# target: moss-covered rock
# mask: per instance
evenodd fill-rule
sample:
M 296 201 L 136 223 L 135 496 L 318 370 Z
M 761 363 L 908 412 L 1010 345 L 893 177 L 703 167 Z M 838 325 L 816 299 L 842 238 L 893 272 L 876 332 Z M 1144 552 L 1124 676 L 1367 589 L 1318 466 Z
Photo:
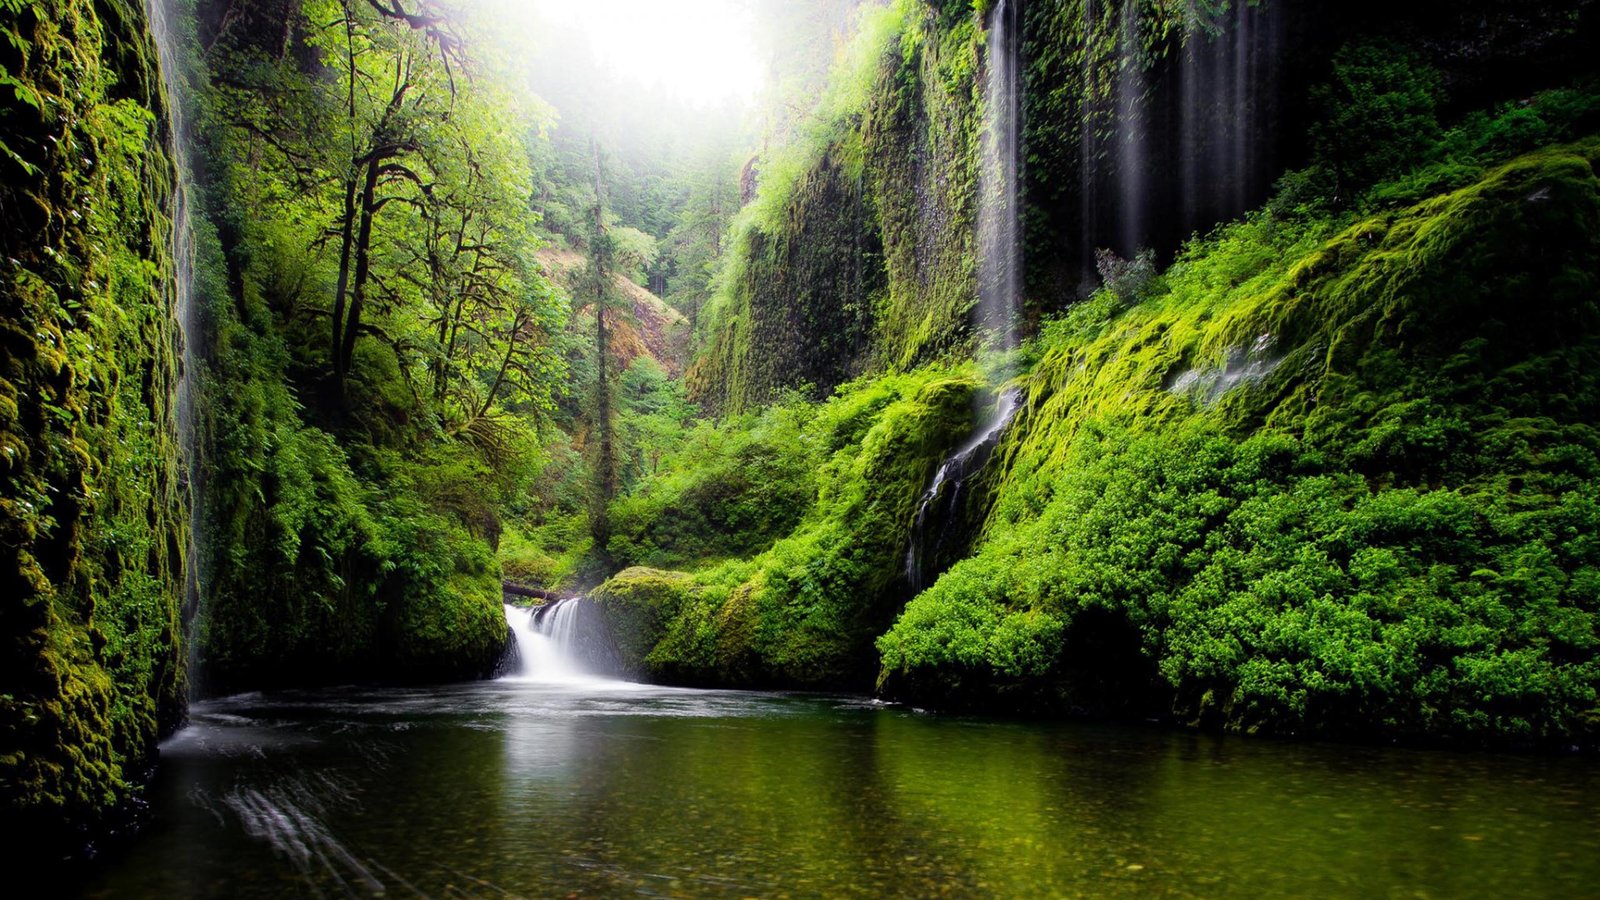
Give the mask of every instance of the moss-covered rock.
M 662 638 L 667 623 L 676 616 L 698 589 L 692 577 L 685 573 L 638 567 L 633 567 L 618 573 L 590 593 L 588 598 L 596 603 L 610 632 L 623 673 L 630 677 L 660 677 L 663 673 L 653 670 L 648 659 L 650 652 Z
M 156 741 L 183 719 L 186 695 L 180 616 L 187 541 L 187 497 L 181 483 L 173 399 L 177 378 L 170 207 L 175 174 L 164 143 L 163 109 L 153 47 L 137 4 L 42 0 L 0 4 L 0 244 L 0 641 L 0 825 L 15 858 L 49 859 L 79 851 L 119 822 L 153 761 Z
M 646 630 L 623 624 L 628 643 L 651 647 L 644 657 L 652 678 L 705 684 L 829 686 L 860 685 L 868 681 L 875 666 L 871 642 L 891 621 L 905 598 L 903 563 L 918 500 L 943 457 L 970 433 L 980 388 L 970 366 L 955 370 L 930 368 L 912 374 L 868 380 L 843 388 L 835 398 L 812 409 L 800 439 L 816 455 L 817 486 L 795 528 L 753 558 L 730 561 L 693 573 L 692 583 L 670 575 L 673 611 Z M 623 583 L 658 584 L 637 574 Z

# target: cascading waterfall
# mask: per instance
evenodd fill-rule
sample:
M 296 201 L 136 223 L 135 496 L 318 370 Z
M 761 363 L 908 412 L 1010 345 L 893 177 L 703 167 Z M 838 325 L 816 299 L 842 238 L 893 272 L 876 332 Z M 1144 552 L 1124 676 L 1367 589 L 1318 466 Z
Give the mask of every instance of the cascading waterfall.
M 199 369 L 200 314 L 193 288 L 195 251 L 190 210 L 192 158 L 187 103 L 190 94 L 184 77 L 183 41 L 179 27 L 183 13 L 172 0 L 145 0 L 145 11 L 158 52 L 166 104 L 168 133 L 175 171 L 172 196 L 170 251 L 173 262 L 172 295 L 179 328 L 179 373 L 175 401 L 182 484 L 187 495 L 189 520 L 183 612 L 188 675 L 192 694 L 197 688 L 197 632 L 204 582 L 200 548 L 202 472 L 199 441 L 199 395 L 195 377 Z
M 905 577 L 913 592 L 924 590 L 950 562 L 964 534 L 963 506 L 968 497 L 966 489 L 970 479 L 982 470 L 991 457 L 1000 438 L 1020 407 L 1020 396 L 1009 390 L 1001 396 L 993 416 L 966 444 L 942 463 L 930 486 L 921 499 L 912 527 L 906 558 Z
M 585 601 L 581 598 L 570 598 L 531 608 L 505 605 L 505 614 L 513 636 L 514 664 L 504 677 L 520 680 L 553 683 L 591 681 L 598 676 L 589 663 L 594 659 L 592 630 L 586 628 Z
M 1020 230 L 1021 97 L 1019 55 L 1018 0 L 999 0 L 989 15 L 984 93 L 986 117 L 979 188 L 979 243 L 981 252 L 976 323 L 991 349 L 1007 353 L 1019 345 L 1022 264 Z M 965 534 L 964 504 L 970 479 L 982 470 L 1020 406 L 1018 394 L 1008 391 L 1001 395 L 990 414 L 983 419 L 971 438 L 943 462 L 920 501 L 912 522 L 904 575 L 913 592 L 921 591 L 948 566 Z M 1002 369 L 1002 380 L 1010 373 Z

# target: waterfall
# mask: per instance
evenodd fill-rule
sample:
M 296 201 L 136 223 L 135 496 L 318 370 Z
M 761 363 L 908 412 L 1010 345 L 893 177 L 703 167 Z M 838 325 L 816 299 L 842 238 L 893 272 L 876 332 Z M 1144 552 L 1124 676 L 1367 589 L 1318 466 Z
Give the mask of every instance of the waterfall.
M 978 232 L 980 249 L 979 294 L 975 324 L 993 349 L 1005 352 L 1018 348 L 1022 298 L 1022 261 L 1020 236 L 1021 128 L 1018 0 L 999 0 L 989 14 L 984 91 L 985 128 L 979 186 Z M 952 562 L 967 535 L 966 499 L 969 483 L 984 467 L 1020 406 L 1018 394 L 1009 390 L 1001 395 L 989 415 L 982 420 L 970 438 L 942 463 L 920 501 L 911 526 L 905 562 L 905 579 L 913 592 L 920 592 Z M 1001 371 L 1002 379 L 1010 374 L 1009 368 Z
M 1237 216 L 1259 202 L 1275 172 L 1276 162 L 1270 129 L 1277 114 L 1277 88 L 1284 21 L 1273 2 L 1237 2 L 1214 18 L 1199 18 L 1189 30 L 1178 65 L 1181 131 L 1180 189 L 1184 231 L 1202 230 L 1219 221 Z
M 513 645 L 504 677 L 515 680 L 549 683 L 587 682 L 599 680 L 601 670 L 608 669 L 608 646 L 604 634 L 586 601 L 581 598 L 570 598 L 531 608 L 504 605 L 505 613 L 513 638 Z
M 1226 3 L 1189 5 L 1185 25 L 1170 31 L 1162 13 L 1142 0 L 1085 0 L 1083 5 L 1079 158 L 1079 248 L 1085 295 L 1098 286 L 1096 250 L 1109 250 L 1128 260 L 1148 248 L 1167 254 L 1189 237 L 1242 214 L 1265 200 L 1277 171 L 1277 134 L 1286 24 L 1282 0 L 1232 0 Z
M 1115 119 L 1118 132 L 1116 165 L 1119 209 L 1118 224 L 1120 242 L 1127 257 L 1131 260 L 1146 241 L 1145 208 L 1147 197 L 1146 177 L 1148 94 L 1146 82 L 1146 63 L 1141 25 L 1139 0 L 1123 0 L 1118 28 L 1115 85 Z
M 1019 239 L 1020 119 L 1017 0 L 999 0 L 992 11 L 988 29 L 987 58 L 984 89 L 986 125 L 983 136 L 979 186 L 979 238 L 980 254 L 978 328 L 987 332 L 992 348 L 1006 352 L 1018 346 L 1022 264 Z
M 953 561 L 952 557 L 962 549 L 960 542 L 965 536 L 964 502 L 968 499 L 967 488 L 970 480 L 983 470 L 1005 430 L 1020 409 L 1020 395 L 1009 390 L 1000 397 L 993 416 L 959 449 L 942 463 L 920 501 L 912 525 L 905 563 L 905 577 L 912 591 L 921 592 Z
M 176 422 L 180 454 L 180 483 L 187 503 L 189 522 L 185 560 L 183 614 L 188 675 L 192 694 L 197 690 L 197 633 L 204 584 L 200 548 L 202 472 L 199 443 L 199 395 L 196 375 L 199 369 L 200 318 L 193 287 L 195 251 L 190 208 L 192 159 L 188 109 L 189 89 L 186 83 L 184 23 L 189 22 L 175 0 L 145 0 L 145 10 L 151 34 L 157 46 L 162 83 L 166 97 L 167 128 L 175 171 L 171 217 L 170 251 L 173 263 L 171 294 L 179 328 L 179 370 L 175 396 Z

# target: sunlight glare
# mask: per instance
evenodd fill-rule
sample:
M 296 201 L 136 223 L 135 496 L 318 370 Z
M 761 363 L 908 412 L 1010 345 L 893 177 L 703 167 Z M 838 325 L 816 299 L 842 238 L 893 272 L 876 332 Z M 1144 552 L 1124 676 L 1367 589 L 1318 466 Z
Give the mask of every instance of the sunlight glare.
M 759 89 L 761 77 L 750 11 L 738 0 L 521 0 L 530 21 L 542 18 L 571 25 L 587 35 L 597 59 L 613 71 L 647 85 L 656 85 L 692 104 L 706 106 L 728 102 L 747 103 Z

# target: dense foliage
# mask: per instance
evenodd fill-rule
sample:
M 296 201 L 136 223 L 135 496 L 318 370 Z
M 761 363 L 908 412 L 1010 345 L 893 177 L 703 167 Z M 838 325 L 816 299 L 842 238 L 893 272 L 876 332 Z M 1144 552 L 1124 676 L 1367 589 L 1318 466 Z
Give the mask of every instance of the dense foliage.
M 1596 0 L 1429 0 L 1403 8 L 1271 0 L 1029 3 L 1015 20 L 1020 86 L 1024 348 L 993 354 L 973 317 L 984 248 L 977 234 L 998 1 L 756 2 L 772 79 L 757 111 L 701 110 L 609 74 L 564 25 L 527 19 L 536 38 L 508 33 L 498 4 L 416 0 L 177 0 L 156 6 L 174 96 L 163 100 L 149 21 L 127 0 L 0 0 L 0 533 L 6 562 L 0 598 L 0 778 L 10 830 L 52 849 L 104 831 L 133 797 L 158 737 L 182 721 L 185 691 L 487 675 L 506 644 L 501 578 L 552 591 L 593 588 L 625 666 L 639 677 L 708 684 L 869 687 L 929 705 L 1154 716 L 1244 731 L 1570 745 L 1600 735 L 1600 432 L 1600 141 Z M 908 576 L 929 480 L 1014 395 L 1020 410 L 941 524 L 945 558 Z
M 1106 670 L 1148 682 L 1126 687 L 1170 696 L 1178 715 L 1252 730 L 1453 734 L 1559 740 L 1590 733 L 1597 721 L 1596 614 L 1596 463 L 1595 304 L 1596 143 L 1527 156 L 1462 189 L 1405 210 L 1361 220 L 1326 238 L 1323 223 L 1282 223 L 1260 216 L 1188 248 L 1151 299 L 1108 319 L 1105 304 L 1085 308 L 1049 331 L 983 550 L 914 602 L 881 644 L 888 683 L 904 693 L 975 699 L 998 690 L 1019 705 L 1094 707 L 1116 697 L 1095 693 Z M 1106 645 L 1119 640 L 1126 659 L 1106 660 Z M 1563 385 L 1561 392 L 1529 390 L 1530 382 Z
M 1164 271 L 1155 254 L 1097 253 L 1101 289 L 1065 315 L 1047 320 L 1024 354 L 1024 405 L 982 480 L 976 552 L 913 600 L 881 639 L 880 690 L 921 704 L 1159 716 L 1239 730 L 1556 743 L 1590 738 L 1600 717 L 1596 660 L 1595 419 L 1595 174 L 1596 95 L 1586 80 L 1465 114 L 1460 63 L 1448 83 L 1427 53 L 1388 37 L 1358 36 L 1328 56 L 1324 79 L 1304 89 L 1317 123 L 1307 125 L 1303 166 L 1287 173 L 1265 207 L 1184 246 Z M 837 408 L 902 376 L 859 379 L 821 407 L 790 402 L 704 427 L 661 476 L 618 504 L 646 539 L 626 562 L 690 569 L 690 578 L 645 568 L 625 572 L 599 590 L 641 671 L 665 678 L 740 683 L 849 681 L 856 656 L 797 652 L 861 639 L 853 625 L 897 604 L 908 519 L 898 519 L 869 591 L 858 580 L 821 578 L 829 552 L 808 542 L 836 496 L 825 478 L 794 532 L 740 563 L 740 539 L 764 547 L 787 523 L 755 515 L 775 494 L 742 474 L 786 455 L 755 456 L 751 441 L 788 417 Z M 794 270 L 798 255 L 833 250 L 810 209 L 837 213 L 823 186 L 839 166 L 865 152 L 864 172 L 888 163 L 862 148 L 848 116 L 823 110 L 821 137 L 800 143 L 799 167 L 750 208 L 726 274 Z M 722 341 L 761 321 L 759 293 L 729 289 L 722 336 L 712 335 L 699 369 L 739 384 Z M 791 376 L 803 371 L 783 348 L 753 344 L 739 358 Z M 871 46 L 903 47 L 918 28 L 895 6 Z M 870 98 L 841 109 L 869 110 L 905 83 L 853 76 Z M 788 546 L 806 546 L 805 590 L 775 564 Z M 776 294 L 805 308 L 807 293 L 783 287 Z M 824 363 L 846 358 L 812 342 Z
M 504 79 L 473 53 L 476 22 L 419 5 L 409 18 L 382 4 L 306 3 L 240 13 L 200 4 L 190 66 L 208 221 L 197 223 L 197 292 L 207 303 L 204 607 L 200 624 L 201 678 L 209 689 L 377 677 L 412 680 L 487 673 L 506 642 L 494 548 L 504 507 L 537 468 L 537 421 L 564 371 L 557 336 L 567 317 L 564 302 L 535 259 L 532 160 L 521 135 L 500 122 L 536 105 L 500 91 Z

